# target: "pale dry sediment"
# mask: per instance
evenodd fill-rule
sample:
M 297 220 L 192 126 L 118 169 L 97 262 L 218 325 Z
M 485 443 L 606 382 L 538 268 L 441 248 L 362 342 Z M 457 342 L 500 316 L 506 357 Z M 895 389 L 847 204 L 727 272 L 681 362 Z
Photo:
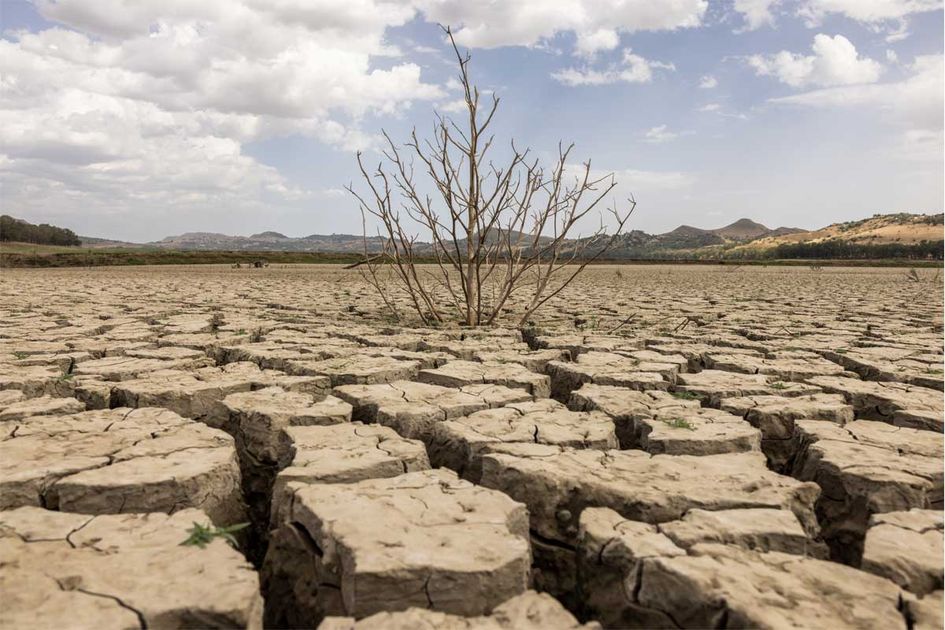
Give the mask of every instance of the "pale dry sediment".
M 0 541 L 13 546 L 24 585 L 0 614 L 19 624 L 48 595 L 50 624 L 69 606 L 77 612 L 72 625 L 89 627 L 93 615 L 127 625 L 223 625 L 253 627 L 259 624 L 258 593 L 266 595 L 269 625 L 311 627 L 327 614 L 326 629 L 435 623 L 464 628 L 518 627 L 526 621 L 566 627 L 596 619 L 609 627 L 824 626 L 940 627 L 942 578 L 942 286 L 907 282 L 899 269 L 676 266 L 592 266 L 520 329 L 510 326 L 523 304 L 511 299 L 507 322 L 483 330 L 394 320 L 356 271 L 321 265 L 231 269 L 223 266 L 6 270 L 0 276 L 0 501 L 5 515 L 30 513 L 29 532 L 16 524 Z M 117 532 L 146 523 L 158 543 L 133 553 L 121 544 L 83 546 L 72 519 L 118 519 Z M 239 539 L 260 577 L 219 539 L 206 549 L 170 546 L 197 514 L 218 526 L 253 522 Z M 98 566 L 93 570 L 47 582 L 22 567 L 40 557 Z M 171 590 L 152 589 L 152 582 L 108 581 L 151 557 Z M 234 588 L 241 601 L 204 592 L 191 578 L 201 571 Z M 405 295 L 387 296 L 403 314 L 410 311 Z M 41 533 L 68 520 L 65 536 Z M 176 613 L 167 612 L 178 593 L 187 600 Z

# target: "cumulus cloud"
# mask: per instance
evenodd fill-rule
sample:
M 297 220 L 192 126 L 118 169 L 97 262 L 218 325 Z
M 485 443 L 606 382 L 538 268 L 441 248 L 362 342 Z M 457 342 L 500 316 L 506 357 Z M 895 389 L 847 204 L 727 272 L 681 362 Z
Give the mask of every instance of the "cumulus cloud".
M 757 29 L 764 26 L 770 26 L 774 24 L 774 18 L 773 9 L 782 2 L 779 0 L 735 0 L 733 5 L 736 12 L 738 12 L 744 18 L 744 26 L 743 30 L 749 31 Z
M 0 165 L 6 203 L 12 208 L 28 208 L 33 190 L 47 190 L 64 207 L 162 206 L 202 207 L 227 203 L 258 204 L 264 199 L 293 200 L 308 194 L 289 185 L 278 171 L 245 154 L 245 143 L 278 135 L 300 134 L 346 150 L 364 146 L 373 139 L 358 127 L 359 118 L 370 113 L 397 113 L 414 101 L 440 99 L 446 92 L 422 79 L 419 66 L 396 58 L 398 52 L 384 42 L 385 29 L 410 21 L 416 10 L 402 3 L 379 0 L 332 0 L 315 4 L 298 0 L 208 0 L 198 3 L 181 0 L 154 2 L 39 0 L 36 6 L 44 18 L 60 25 L 37 32 L 10 33 L 0 43 L 0 140 L 5 156 Z M 394 57 L 383 69 L 373 66 L 372 57 Z
M 590 85 L 594 86 L 612 84 L 620 82 L 633 83 L 647 83 L 653 80 L 654 71 L 658 69 L 674 71 L 674 64 L 648 60 L 635 54 L 628 48 L 623 51 L 621 62 L 617 64 L 612 64 L 602 69 L 597 69 L 587 66 L 576 68 L 568 68 L 552 73 L 553 79 L 570 86 Z
M 942 55 L 918 56 L 909 66 L 910 76 L 901 81 L 880 84 L 844 86 L 815 90 L 790 96 L 772 99 L 772 102 L 813 107 L 874 107 L 894 112 L 913 127 L 928 129 L 941 129 L 943 122 L 943 72 L 945 68 Z
M 586 57 L 592 57 L 599 52 L 604 51 L 613 50 L 619 46 L 619 36 L 617 32 L 612 29 L 603 28 L 589 33 L 579 33 L 575 45 L 576 52 L 579 56 Z
M 748 58 L 748 62 L 758 75 L 775 77 L 780 81 L 793 87 L 850 85 L 876 82 L 882 73 L 882 65 L 869 58 L 860 57 L 854 45 L 842 35 L 829 36 L 824 34 L 817 34 L 812 45 L 812 55 L 800 55 L 785 50 L 772 55 L 754 55 Z
M 905 128 L 896 154 L 900 157 L 910 156 L 915 159 L 941 160 L 942 150 L 943 109 L 945 105 L 943 78 L 945 67 L 942 55 L 918 56 L 908 67 L 909 76 L 900 81 L 877 84 L 843 86 L 815 90 L 772 100 L 776 104 L 821 108 L 871 108 L 887 113 L 886 120 Z
M 533 46 L 560 33 L 573 32 L 577 35 L 577 51 L 583 54 L 600 50 L 611 50 L 617 47 L 615 36 L 619 33 L 668 30 L 701 26 L 708 6 L 707 0 L 675 0 L 668 2 L 654 2 L 647 0 L 518 0 L 506 2 L 477 2 L 466 0 L 417 0 L 417 5 L 428 20 L 455 26 L 456 40 L 464 46 L 488 48 L 512 45 Z

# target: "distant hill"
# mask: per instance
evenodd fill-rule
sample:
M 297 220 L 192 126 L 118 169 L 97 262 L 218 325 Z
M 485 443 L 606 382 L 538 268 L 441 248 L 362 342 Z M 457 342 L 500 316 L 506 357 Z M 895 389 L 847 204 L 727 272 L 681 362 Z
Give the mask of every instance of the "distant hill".
M 139 248 L 142 246 L 137 244 L 109 239 L 85 236 L 79 236 L 82 246 L 86 248 Z
M 246 237 L 206 232 L 191 232 L 165 238 L 147 245 L 165 249 L 216 251 L 274 251 L 340 253 L 363 252 L 365 244 L 364 236 L 343 234 L 321 235 L 315 234 L 298 238 L 289 237 L 278 232 L 267 231 Z M 383 246 L 384 240 L 379 237 L 367 237 L 368 252 L 379 252 Z
M 727 226 L 715 230 L 711 230 L 711 232 L 729 241 L 747 241 L 770 236 L 775 235 L 795 233 L 805 231 L 797 228 L 780 227 L 775 229 L 770 229 L 763 225 L 746 218 L 743 218 Z
M 930 215 L 900 213 L 874 216 L 863 220 L 838 223 L 816 230 L 807 231 L 788 227 L 770 228 L 745 217 L 721 228 L 707 229 L 684 225 L 663 234 L 651 234 L 638 230 L 631 230 L 619 236 L 606 257 L 612 259 L 737 259 L 760 258 L 829 258 L 852 259 L 889 258 L 942 258 L 943 227 L 942 214 Z M 340 254 L 363 254 L 366 240 L 361 235 L 339 234 L 290 237 L 276 231 L 265 231 L 246 237 L 207 232 L 189 232 L 143 245 L 82 237 L 83 246 L 92 248 L 131 247 L 189 251 L 280 252 Z M 608 238 L 599 237 L 593 240 L 581 239 L 567 242 L 566 248 L 581 246 L 591 253 Z M 383 249 L 384 238 L 373 236 L 366 239 L 368 253 L 377 253 Z M 415 243 L 416 253 L 427 256 L 433 251 L 430 243 Z
M 667 233 L 653 236 L 649 245 L 665 249 L 687 249 L 722 244 L 726 241 L 723 237 L 709 230 L 705 230 L 687 225 L 683 225 Z
M 297 238 L 292 238 L 278 232 L 266 231 L 246 237 L 204 232 L 194 232 L 168 237 L 148 245 L 170 249 L 218 251 L 295 251 L 343 253 L 364 251 L 364 240 L 362 236 L 342 234 L 322 235 L 315 234 Z M 774 230 L 747 218 L 718 229 L 702 229 L 685 225 L 666 233 L 654 235 L 635 230 L 622 234 L 614 250 L 616 257 L 646 257 L 655 252 L 699 249 L 711 246 L 721 246 L 739 243 L 764 236 L 795 233 L 801 231 L 793 228 L 778 228 Z M 377 236 L 368 238 L 368 251 L 373 253 L 381 250 L 384 240 Z M 485 239 L 490 243 L 503 232 L 497 228 Z M 423 252 L 432 246 L 428 243 L 416 243 L 417 251 Z M 541 243 L 547 242 L 550 237 L 541 237 Z M 520 235 L 516 232 L 512 237 L 514 242 Z M 465 246 L 465 240 L 460 240 L 461 248 Z
M 636 258 L 685 258 L 720 257 L 722 252 L 728 248 L 751 242 L 759 238 L 803 232 L 801 229 L 784 227 L 772 229 L 744 217 L 729 225 L 714 229 L 704 229 L 686 225 L 682 225 L 667 233 L 651 235 L 641 231 L 631 231 L 621 235 L 618 240 L 608 253 L 606 257 L 619 259 Z M 604 243 L 606 239 L 599 237 L 598 242 Z M 593 244 L 588 248 L 594 250 Z
M 35 224 L 7 215 L 0 215 L 0 241 L 63 246 L 80 246 L 80 238 L 71 230 L 46 224 Z
M 866 219 L 836 223 L 817 230 L 793 232 L 784 234 L 773 234 L 729 248 L 724 254 L 728 257 L 821 258 L 825 259 L 888 258 L 927 258 L 942 260 L 945 241 L 945 217 L 942 213 L 930 215 L 903 213 L 890 214 L 878 214 Z
M 943 214 L 931 215 L 923 215 L 901 213 L 897 214 L 875 215 L 866 219 L 832 224 L 819 230 L 807 231 L 796 231 L 784 234 L 770 234 L 744 246 L 754 248 L 768 248 L 791 243 L 816 243 L 828 241 L 839 241 L 860 242 L 874 245 L 895 243 L 914 244 L 924 241 L 937 241 L 943 239 Z

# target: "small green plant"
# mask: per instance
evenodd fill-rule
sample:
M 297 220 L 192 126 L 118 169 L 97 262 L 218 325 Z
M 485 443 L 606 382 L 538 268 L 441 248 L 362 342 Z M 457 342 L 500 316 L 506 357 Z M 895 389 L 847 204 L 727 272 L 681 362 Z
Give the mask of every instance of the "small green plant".
M 674 419 L 662 420 L 660 421 L 672 428 L 681 429 L 686 429 L 692 431 L 696 430 L 694 426 L 685 419 L 677 418 L 672 418 Z
M 248 522 L 240 523 L 225 527 L 216 527 L 212 525 L 202 525 L 193 521 L 193 527 L 188 530 L 189 537 L 179 544 L 182 546 L 196 546 L 202 549 L 216 538 L 222 538 L 235 548 L 238 548 L 237 540 L 233 534 L 249 526 Z
M 697 394 L 693 392 L 685 391 L 680 391 L 676 392 L 672 392 L 672 396 L 678 399 L 685 400 L 699 400 L 701 397 Z
M 242 336 L 247 334 L 247 332 L 245 329 L 241 328 L 234 333 L 234 334 L 238 336 Z
M 835 350 L 836 353 L 841 354 L 845 354 L 849 351 L 848 350 L 847 348 L 839 348 Z
M 263 340 L 264 336 L 264 332 L 262 328 L 255 328 L 250 335 L 249 340 L 252 343 L 257 343 Z
M 17 351 L 13 353 L 13 355 L 17 360 L 21 360 L 26 358 L 29 356 L 27 352 Z
M 61 366 L 61 373 L 57 380 L 62 381 L 67 381 L 72 380 L 74 376 L 73 371 L 75 364 L 75 359 L 70 357 L 69 363 Z
M 787 386 L 785 383 L 778 381 L 780 382 L 775 382 L 770 384 L 770 387 L 774 389 L 782 390 L 787 388 Z
M 939 369 L 931 368 L 931 367 L 927 369 L 927 373 L 932 374 L 943 374 L 943 370 Z

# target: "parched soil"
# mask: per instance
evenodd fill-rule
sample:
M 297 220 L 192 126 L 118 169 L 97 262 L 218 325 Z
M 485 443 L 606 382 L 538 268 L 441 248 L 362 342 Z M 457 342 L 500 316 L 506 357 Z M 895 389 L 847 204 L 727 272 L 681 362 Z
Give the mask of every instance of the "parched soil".
M 224 266 L 3 270 L 0 287 L 0 627 L 491 628 L 699 628 L 710 627 L 941 628 L 943 587 L 943 294 L 941 284 L 894 269 L 595 265 L 522 328 L 511 326 L 523 303 L 512 300 L 505 327 L 470 329 L 447 323 L 431 329 L 394 317 L 357 271 L 328 266 L 271 266 L 260 270 Z M 197 525 L 215 533 L 205 545 L 191 545 Z M 392 289 L 388 299 L 408 316 L 408 299 Z M 231 538 L 219 533 L 243 523 Z

